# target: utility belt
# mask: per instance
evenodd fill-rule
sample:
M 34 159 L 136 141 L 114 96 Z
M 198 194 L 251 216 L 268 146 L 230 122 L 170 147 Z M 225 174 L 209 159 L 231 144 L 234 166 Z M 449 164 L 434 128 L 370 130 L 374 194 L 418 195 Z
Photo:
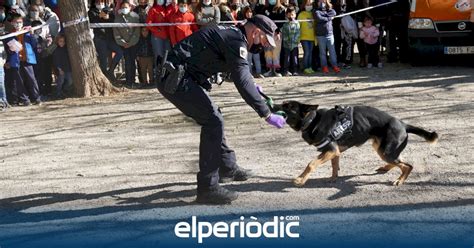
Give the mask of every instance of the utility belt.
M 211 82 L 209 79 L 196 77 L 192 75 L 185 70 L 185 66 L 181 65 L 174 66 L 172 62 L 166 62 L 163 67 L 159 83 L 163 84 L 165 92 L 171 94 L 175 94 L 176 92 L 186 88 L 187 83 L 191 82 L 196 83 L 207 91 L 210 91 L 212 88 Z
M 161 73 L 159 77 L 160 79 L 159 83 L 164 84 L 164 89 L 167 93 L 171 94 L 175 93 L 185 86 L 188 82 L 192 81 L 200 86 L 207 91 L 211 91 L 212 87 L 212 84 L 221 84 L 223 80 L 220 76 L 221 75 L 216 74 L 208 78 L 203 75 L 201 76 L 192 75 L 192 74 L 186 71 L 186 67 L 183 65 L 175 65 L 167 60 L 163 65 Z
M 223 74 L 219 73 L 215 74 L 210 77 L 206 76 L 201 73 L 190 73 L 186 66 L 182 64 L 176 64 L 176 65 L 169 61 L 167 62 L 168 52 L 166 52 L 161 62 L 161 70 L 158 75 L 158 83 L 163 85 L 166 93 L 173 94 L 177 92 L 177 91 L 189 81 L 193 81 L 199 85 L 206 90 L 209 91 L 212 89 L 212 84 L 222 84 L 225 78 L 230 76 L 227 74 Z

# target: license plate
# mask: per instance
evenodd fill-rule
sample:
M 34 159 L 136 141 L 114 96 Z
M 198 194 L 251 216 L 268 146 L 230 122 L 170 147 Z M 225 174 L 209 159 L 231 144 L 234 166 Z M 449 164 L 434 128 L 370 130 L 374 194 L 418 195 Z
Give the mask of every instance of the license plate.
M 460 47 L 445 47 L 444 50 L 444 54 L 474 54 L 474 46 L 464 46 Z

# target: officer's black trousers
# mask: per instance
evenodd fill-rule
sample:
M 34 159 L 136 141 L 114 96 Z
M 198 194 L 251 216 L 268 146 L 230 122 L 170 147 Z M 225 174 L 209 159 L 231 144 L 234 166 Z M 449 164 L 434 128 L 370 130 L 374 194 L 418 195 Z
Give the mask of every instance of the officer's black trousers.
M 170 94 L 164 91 L 164 86 L 159 83 L 158 88 L 159 92 L 186 115 L 194 119 L 201 127 L 199 165 L 200 172 L 197 174 L 198 188 L 206 188 L 214 186 L 218 184 L 219 174 L 218 176 L 219 169 L 223 172 L 227 172 L 236 168 L 236 159 L 234 151 L 227 146 L 224 133 L 224 127 L 223 118 L 218 108 L 210 98 L 204 89 L 190 79 L 182 83 L 176 93 Z

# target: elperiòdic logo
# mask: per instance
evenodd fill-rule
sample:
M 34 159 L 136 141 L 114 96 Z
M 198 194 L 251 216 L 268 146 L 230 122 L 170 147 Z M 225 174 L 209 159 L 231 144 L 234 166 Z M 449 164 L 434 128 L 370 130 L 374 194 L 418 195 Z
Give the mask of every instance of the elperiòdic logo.
M 259 222 L 257 218 L 252 215 L 247 221 L 244 216 L 241 216 L 239 221 L 235 221 L 228 223 L 221 221 L 213 223 L 205 221 L 198 221 L 196 216 L 192 216 L 191 223 L 184 221 L 176 224 L 174 230 L 176 236 L 180 238 L 196 238 L 198 243 L 202 243 L 205 238 L 215 237 L 218 238 L 259 238 L 263 237 L 268 238 L 299 238 L 299 233 L 295 230 L 299 225 L 299 216 L 274 216 L 272 221 Z

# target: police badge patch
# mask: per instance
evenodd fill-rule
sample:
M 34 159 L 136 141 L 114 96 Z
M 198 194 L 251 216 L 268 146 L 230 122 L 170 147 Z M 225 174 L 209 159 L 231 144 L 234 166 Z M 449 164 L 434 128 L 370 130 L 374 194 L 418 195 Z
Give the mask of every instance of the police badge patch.
M 246 60 L 247 60 L 248 56 L 248 53 L 246 48 L 244 47 L 240 47 L 240 51 L 239 54 L 240 52 L 240 57 L 241 57 Z

